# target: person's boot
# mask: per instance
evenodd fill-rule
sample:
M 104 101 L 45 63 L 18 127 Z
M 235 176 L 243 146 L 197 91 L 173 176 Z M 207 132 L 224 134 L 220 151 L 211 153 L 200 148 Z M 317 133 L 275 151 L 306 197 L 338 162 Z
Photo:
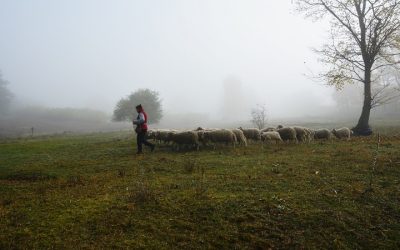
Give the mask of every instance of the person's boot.
M 152 146 L 151 144 L 151 152 L 153 152 L 155 148 L 155 147 L 154 143 Z
M 135 154 L 140 155 L 144 153 L 141 151 L 139 151 Z

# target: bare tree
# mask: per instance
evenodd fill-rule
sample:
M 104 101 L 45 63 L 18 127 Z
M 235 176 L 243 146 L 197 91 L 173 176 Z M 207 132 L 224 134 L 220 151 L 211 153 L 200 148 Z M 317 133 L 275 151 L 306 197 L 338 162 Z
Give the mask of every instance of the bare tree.
M 265 105 L 257 105 L 257 107 L 252 110 L 251 114 L 252 118 L 252 122 L 257 128 L 261 129 L 265 128 L 267 121 L 267 110 Z
M 330 42 L 324 45 L 321 50 L 316 50 L 321 56 L 321 61 L 331 67 L 319 76 L 328 81 L 328 84 L 340 89 L 346 84 L 352 82 L 362 82 L 364 89 L 364 98 L 362 112 L 357 124 L 353 129 L 356 134 L 363 135 L 368 135 L 372 133 L 369 124 L 370 112 L 373 107 L 373 98 L 377 104 L 377 97 L 372 94 L 372 83 L 376 80 L 375 76 L 379 78 L 378 71 L 387 67 L 395 67 L 400 63 L 399 59 L 400 55 L 400 0 L 297 0 L 299 10 L 307 14 L 306 16 L 320 19 L 327 16 L 329 18 L 331 26 L 331 35 Z

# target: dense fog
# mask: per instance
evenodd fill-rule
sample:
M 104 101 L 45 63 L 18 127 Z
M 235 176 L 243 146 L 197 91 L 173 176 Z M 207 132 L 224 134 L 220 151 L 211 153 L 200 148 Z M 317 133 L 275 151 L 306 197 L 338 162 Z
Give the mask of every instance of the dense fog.
M 2 114 L 0 133 L 10 130 L 26 133 L 33 127 L 41 132 L 86 131 L 121 129 L 129 127 L 129 123 L 111 123 L 111 116 L 117 102 L 136 90 L 146 88 L 159 92 L 164 115 L 158 127 L 235 126 L 239 125 L 250 126 L 250 111 L 258 104 L 267 107 L 269 121 L 276 124 L 283 122 L 356 122 L 362 106 L 362 88 L 354 84 L 339 91 L 311 77 L 323 68 L 312 49 L 321 46 L 327 38 L 328 23 L 310 21 L 296 11 L 292 1 L 265 1 L 261 0 L 241 1 L 222 0 L 216 1 L 206 0 L 190 1 L 174 0 L 168 1 L 90 0 L 52 1 L 48 0 L 28 1 L 3 0 L 0 4 L 0 69 L 4 80 L 8 81 L 7 88 L 13 93 L 12 106 L 7 114 Z M 374 110 L 372 114 L 374 118 L 399 116 L 400 102 L 396 99 L 391 105 Z

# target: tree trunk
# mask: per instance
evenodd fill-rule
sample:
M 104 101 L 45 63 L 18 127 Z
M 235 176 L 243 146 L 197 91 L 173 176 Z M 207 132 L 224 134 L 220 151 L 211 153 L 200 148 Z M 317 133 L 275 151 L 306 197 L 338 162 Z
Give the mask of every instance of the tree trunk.
M 364 101 L 363 105 L 362 112 L 357 125 L 352 129 L 355 135 L 366 136 L 372 135 L 372 131 L 369 125 L 370 113 L 372 107 L 371 84 L 371 71 L 372 70 L 368 69 L 365 72 L 364 93 Z

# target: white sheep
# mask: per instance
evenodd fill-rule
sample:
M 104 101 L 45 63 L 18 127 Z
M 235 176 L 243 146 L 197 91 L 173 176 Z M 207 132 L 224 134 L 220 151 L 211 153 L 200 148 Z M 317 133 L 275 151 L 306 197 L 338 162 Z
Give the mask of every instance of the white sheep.
M 277 142 L 275 143 L 281 142 L 283 141 L 279 133 L 275 131 L 267 131 L 269 132 L 265 132 L 261 134 L 261 140 L 264 142 L 273 141 Z
M 244 145 L 246 148 L 247 144 L 247 141 L 245 136 L 242 130 L 238 129 L 232 129 L 231 131 L 235 134 L 237 141 L 239 145 Z
M 268 127 L 270 128 L 265 128 L 260 130 L 261 133 L 268 132 L 276 131 L 275 132 L 278 130 L 276 128 Z
M 323 139 L 328 140 L 332 139 L 332 133 L 327 129 L 319 129 L 314 131 L 314 139 Z
M 293 128 L 289 127 L 285 127 L 283 128 L 279 128 L 277 131 L 280 135 L 283 141 L 290 141 L 297 142 L 296 130 Z
M 214 147 L 215 149 L 215 144 L 221 143 L 225 143 L 226 145 L 231 144 L 234 148 L 237 141 L 237 139 L 235 135 L 231 130 L 223 129 L 218 129 L 220 130 L 205 131 L 203 135 L 203 139 L 205 143 L 212 142 L 210 143 L 214 143 Z
M 198 151 L 199 149 L 199 140 L 198 135 L 196 132 L 192 131 L 184 131 L 182 132 L 172 132 L 169 134 L 170 138 L 171 141 L 177 146 L 177 150 L 179 150 L 179 147 L 182 146 L 194 146 Z
M 261 133 L 259 129 L 255 128 L 247 128 L 245 129 L 241 127 L 238 129 L 242 130 L 247 140 L 260 141 L 261 139 Z
M 162 142 L 166 144 L 170 143 L 171 141 L 171 134 L 174 133 L 179 132 L 176 130 L 161 129 L 156 131 L 155 132 L 155 138 L 156 142 L 160 143 Z
M 306 128 L 308 133 L 308 142 L 310 142 L 315 139 L 314 138 L 315 131 L 309 128 Z
M 338 129 L 334 129 L 332 130 L 332 134 L 338 138 L 339 139 L 343 139 L 350 140 L 351 134 L 351 130 L 349 128 L 345 127 Z
M 296 137 L 299 142 L 303 142 L 303 143 L 307 142 L 311 142 L 312 138 L 313 140 L 313 135 L 312 130 L 304 127 L 296 126 L 294 127 L 293 127 L 296 131 Z

